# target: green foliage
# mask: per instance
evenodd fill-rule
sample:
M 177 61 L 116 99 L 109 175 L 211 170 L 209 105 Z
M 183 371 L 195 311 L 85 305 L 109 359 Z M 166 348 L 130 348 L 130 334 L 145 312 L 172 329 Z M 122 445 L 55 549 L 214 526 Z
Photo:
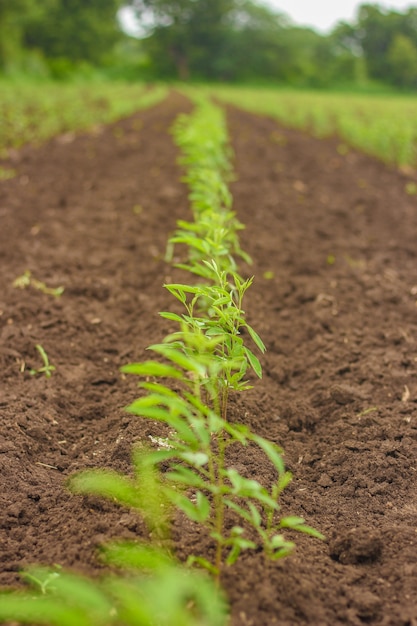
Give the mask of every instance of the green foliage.
M 228 142 L 224 113 L 218 108 L 202 98 L 192 115 L 180 115 L 173 128 L 175 140 L 182 153 L 180 162 L 187 172 L 183 178 L 190 190 L 189 199 L 194 218 L 193 223 L 182 220 L 178 223 L 178 230 L 170 240 L 171 244 L 184 244 L 188 249 L 189 265 L 184 267 L 197 274 L 206 276 L 210 270 L 201 264 L 201 260 L 214 261 L 218 270 L 236 270 L 235 255 L 250 263 L 250 258 L 241 248 L 239 244 L 238 233 L 243 227 L 232 210 L 232 197 L 228 188 L 228 183 L 232 178 L 232 171 L 230 161 L 231 152 Z
M 99 124 L 108 123 L 141 109 L 151 106 L 164 98 L 167 92 L 166 88 L 161 86 L 145 91 L 143 85 L 131 85 L 123 83 L 87 83 L 59 85 L 48 82 L 41 85 L 22 82 L 0 81 L 0 149 L 19 146 L 28 142 L 38 143 L 57 134 L 94 127 Z
M 361 4 L 352 23 L 341 22 L 330 34 L 320 34 L 312 29 L 294 25 L 287 17 L 259 0 L 124 0 L 44 0 L 16 0 L 9 2 L 3 0 L 0 5 L 0 70 L 8 74 L 19 72 L 61 80 L 73 79 L 74 75 L 90 73 L 98 66 L 110 76 L 135 80 L 144 78 L 264 83 L 278 82 L 294 86 L 327 87 L 333 85 L 361 85 L 372 79 L 404 89 L 413 89 L 417 86 L 414 69 L 417 46 L 417 9 L 413 6 L 403 12 L 388 10 L 377 4 Z M 128 37 L 119 27 L 118 18 L 120 8 L 133 10 L 138 18 L 140 38 Z
M 134 474 L 132 478 L 123 476 L 111 470 L 85 471 L 72 476 L 69 483 L 71 490 L 77 493 L 94 493 L 112 500 L 116 500 L 122 505 L 136 509 L 141 515 L 154 537 L 164 538 L 169 536 L 169 522 L 171 513 L 169 507 L 169 501 L 165 495 L 155 470 L 147 461 L 147 452 L 145 447 L 134 449 L 133 458 L 133 464 Z
M 155 360 L 123 367 L 125 373 L 136 374 L 151 382 L 144 382 L 139 385 L 146 393 L 126 409 L 133 414 L 166 424 L 168 434 L 159 450 L 151 451 L 137 447 L 134 454 L 134 476 L 130 478 L 113 472 L 91 471 L 74 476 L 70 482 L 71 489 L 78 493 L 92 493 L 101 495 L 141 511 L 144 505 L 144 499 L 156 493 L 156 502 L 163 502 L 163 510 L 170 511 L 168 503 L 177 508 L 190 519 L 206 528 L 216 546 L 215 554 L 211 562 L 195 554 L 190 560 L 206 567 L 218 578 L 224 565 L 231 565 L 235 562 L 242 550 L 262 548 L 268 557 L 275 559 L 282 558 L 291 552 L 294 544 L 284 539 L 282 528 L 290 528 L 318 537 L 322 536 L 306 525 L 303 519 L 289 517 L 279 518 L 279 496 L 291 479 L 291 475 L 285 471 L 281 449 L 275 444 L 255 434 L 247 426 L 229 423 L 223 414 L 222 393 L 219 389 L 219 381 L 227 379 L 231 364 L 215 357 L 217 341 L 197 333 L 183 331 L 168 338 L 166 343 L 151 348 L 164 357 L 165 366 Z M 244 449 L 254 445 L 259 447 L 270 461 L 276 473 L 275 483 L 268 489 L 256 480 L 240 474 L 229 459 L 229 449 L 242 447 L 240 458 L 244 458 Z M 236 520 L 231 528 L 228 524 L 227 510 Z M 175 391 L 165 382 L 168 377 L 175 381 Z M 163 475 L 157 471 L 162 463 L 164 467 Z M 152 489 L 149 488 L 148 476 L 152 476 Z
M 121 567 L 131 573 L 109 575 L 99 580 L 89 579 L 73 573 L 45 568 L 32 568 L 23 575 L 35 588 L 27 591 L 11 592 L 4 591 L 0 593 L 0 621 L 59 626 L 155 626 L 224 626 L 226 622 L 226 605 L 222 596 L 207 577 L 198 572 L 191 572 L 182 567 L 172 558 L 154 547 L 131 544 L 111 544 L 103 550 L 104 559 L 114 567 Z
M 157 355 L 156 359 L 124 366 L 121 371 L 146 379 L 140 385 L 144 393 L 126 409 L 133 414 L 165 424 L 167 435 L 156 452 L 137 448 L 134 454 L 134 474 L 132 478 L 111 472 L 83 472 L 70 480 L 71 488 L 78 493 L 93 493 L 102 495 L 141 511 L 149 493 L 155 494 L 167 514 L 172 506 L 206 529 L 216 546 L 212 560 L 197 554 L 189 560 L 208 569 L 218 581 L 224 566 L 233 564 L 243 550 L 261 548 L 269 558 L 279 559 L 290 553 L 293 547 L 281 532 L 283 528 L 291 528 L 318 537 L 322 536 L 306 525 L 303 519 L 292 517 L 280 518 L 279 495 L 292 479 L 284 466 L 281 449 L 241 424 L 231 424 L 228 418 L 229 391 L 243 391 L 249 387 L 246 375 L 250 368 L 261 378 L 262 370 L 259 360 L 245 343 L 246 334 L 262 353 L 265 347 L 259 335 L 246 321 L 242 305 L 243 297 L 253 280 L 239 277 L 232 252 L 241 254 L 234 218 L 227 224 L 234 237 L 229 237 L 226 226 L 223 246 L 207 231 L 202 237 L 199 225 L 217 224 L 216 213 L 230 215 L 230 195 L 225 181 L 231 176 L 226 129 L 221 111 L 206 102 L 200 102 L 194 114 L 180 117 L 175 126 L 175 136 L 183 151 L 181 162 L 185 165 L 195 223 L 188 223 L 170 242 L 188 245 L 189 262 L 179 266 L 201 279 L 197 285 L 181 283 L 164 285 L 185 309 L 185 313 L 163 312 L 162 316 L 178 325 L 178 330 L 165 337 L 164 342 L 148 347 Z M 237 471 L 232 462 L 231 449 L 258 446 L 272 464 L 275 479 L 269 488 Z M 154 483 L 148 486 L 149 476 Z
M 382 81 L 403 88 L 415 88 L 417 84 L 416 80 L 415 67 L 417 60 L 417 8 L 411 7 L 403 13 L 395 10 L 387 10 L 376 4 L 362 4 L 358 9 L 356 21 L 350 25 L 343 25 L 339 33 L 352 51 L 363 56 L 366 63 L 367 71 L 370 78 Z
M 181 80 L 196 79 L 234 81 L 278 80 L 299 84 L 309 83 L 313 77 L 323 74 L 323 67 L 315 65 L 318 48 L 326 39 L 310 29 L 292 26 L 286 17 L 263 4 L 247 0 L 145 0 L 131 0 L 129 4 L 134 7 L 139 18 L 147 16 L 142 23 L 147 35 L 144 46 L 150 57 L 156 74 L 167 78 L 175 76 Z M 328 55 L 322 54 L 321 62 L 328 63 Z M 329 45 L 325 52 L 332 54 Z
M 45 0 L 38 2 L 31 0 L 16 0 L 12 2 L 0 2 L 0 68 L 9 71 L 15 66 L 24 65 L 24 58 L 30 51 L 39 53 L 50 67 L 53 76 L 58 70 L 58 77 L 65 77 L 62 72 L 65 65 L 65 73 L 72 69 L 74 62 L 82 61 L 93 64 L 103 64 L 109 56 L 116 43 L 121 39 L 122 35 L 117 20 L 117 11 L 121 4 L 120 0 L 90 0 L 86 2 L 82 0 Z
M 212 90 L 217 97 L 251 111 L 276 117 L 284 125 L 308 131 L 319 137 L 338 135 L 348 145 L 373 155 L 388 163 L 402 166 L 406 165 L 415 167 L 417 160 L 416 150 L 417 134 L 417 125 L 415 117 L 415 98 L 388 96 L 382 97 L 375 95 L 362 96 L 353 94 L 324 93 L 320 92 L 287 90 L 237 88 L 231 87 L 219 86 Z
M 205 103 L 194 118 L 182 118 L 176 127 L 176 137 L 184 147 L 184 160 L 196 225 L 189 222 L 174 239 L 190 248 L 189 261 L 180 266 L 200 279 L 199 285 L 176 283 L 166 285 L 167 290 L 185 307 L 185 313 L 163 312 L 162 316 L 178 325 L 178 330 L 150 348 L 156 355 L 155 359 L 125 366 L 121 371 L 142 377 L 142 395 L 127 408 L 131 413 L 164 424 L 167 435 L 156 451 L 137 445 L 133 452 L 133 474 L 128 476 L 106 469 L 83 471 L 71 477 L 68 484 L 74 493 L 99 495 L 135 510 L 142 516 L 154 541 L 166 545 L 175 509 L 206 529 L 215 546 L 213 558 L 197 554 L 190 557 L 188 565 L 195 563 L 211 572 L 218 586 L 222 568 L 234 564 L 243 550 L 262 548 L 269 558 L 278 559 L 289 554 L 295 545 L 286 539 L 283 530 L 290 529 L 323 538 L 299 517 L 280 517 L 279 497 L 292 478 L 284 466 L 281 448 L 240 424 L 232 424 L 228 419 L 228 395 L 231 390 L 242 391 L 248 387 L 245 377 L 249 367 L 260 377 L 262 373 L 260 361 L 245 343 L 244 331 L 262 353 L 265 347 L 259 335 L 246 321 L 242 306 L 243 296 L 253 281 L 239 276 L 233 254 L 248 258 L 240 248 L 236 232 L 240 227 L 230 210 L 231 198 L 225 183 L 231 174 L 225 129 L 221 115 L 214 123 L 215 112 Z M 0 593 L 0 619 L 57 626 L 223 626 L 226 622 L 225 601 L 206 574 L 179 566 L 167 549 L 131 542 L 106 545 L 101 552 L 107 564 L 125 571 L 121 575 L 114 573 L 95 581 L 67 572 L 38 568 L 27 571 L 27 577 L 38 591 Z M 270 462 L 274 479 L 269 487 L 237 470 L 233 462 L 238 448 L 258 447 Z M 224 245 L 210 235 L 218 213 L 227 215 L 224 228 Z M 44 361 L 43 371 L 48 375 L 52 368 L 42 347 L 37 347 Z M 200 219 L 208 229 L 206 233 L 197 226 Z
M 398 33 L 393 39 L 388 50 L 387 56 L 387 60 L 396 84 L 402 87 L 413 87 L 417 86 L 417 45 L 408 37 Z

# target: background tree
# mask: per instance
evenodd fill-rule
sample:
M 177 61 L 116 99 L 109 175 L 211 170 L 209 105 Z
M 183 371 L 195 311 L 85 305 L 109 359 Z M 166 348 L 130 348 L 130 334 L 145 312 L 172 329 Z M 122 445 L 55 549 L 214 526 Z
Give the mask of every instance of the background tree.
M 117 11 L 120 6 L 119 0 L 47 0 L 48 10 L 38 14 L 26 23 L 24 35 L 24 43 L 28 48 L 40 50 L 48 59 L 67 59 L 73 62 L 82 60 L 96 64 L 101 63 L 106 56 L 120 38 L 121 33 L 117 18 Z
M 416 46 L 410 38 L 402 34 L 396 34 L 391 43 L 387 53 L 387 61 L 390 71 L 391 81 L 400 87 L 417 87 L 417 50 Z
M 417 47 L 417 8 L 410 8 L 406 13 L 390 10 L 386 10 L 376 4 L 364 4 L 359 7 L 356 20 L 353 24 L 341 24 L 335 31 L 340 41 L 342 41 L 358 54 L 362 55 L 366 64 L 367 72 L 370 78 L 397 86 L 412 87 L 416 85 L 416 77 L 414 71 Z
M 50 7 L 51 0 L 44 0 L 39 3 L 32 0 L 0 0 L 0 70 L 6 71 L 19 64 L 24 53 L 25 44 L 24 37 L 28 24 L 34 19 L 42 19 Z
M 174 74 L 180 79 L 194 78 L 235 80 L 250 76 L 276 77 L 279 63 L 280 40 L 286 21 L 281 14 L 250 0 L 132 0 L 131 5 L 144 26 L 144 31 L 147 36 L 145 44 L 157 70 L 165 75 Z

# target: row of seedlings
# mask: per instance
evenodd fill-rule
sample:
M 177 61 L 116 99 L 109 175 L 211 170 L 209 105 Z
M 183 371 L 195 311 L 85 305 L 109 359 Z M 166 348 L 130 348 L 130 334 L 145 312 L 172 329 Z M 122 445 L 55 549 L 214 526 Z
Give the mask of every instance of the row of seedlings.
M 126 409 L 136 415 L 166 424 L 168 433 L 160 449 L 150 449 L 142 443 L 133 448 L 133 478 L 110 470 L 91 470 L 74 475 L 68 484 L 75 493 L 101 495 L 137 510 L 147 522 L 154 543 L 115 543 L 103 548 L 103 557 L 107 562 L 134 573 L 109 576 L 99 583 L 49 570 L 29 572 L 31 578 L 38 581 L 42 593 L 47 587 L 51 591 L 35 599 L 30 595 L 1 597 L 0 618 L 27 622 L 22 607 L 38 607 L 39 623 L 63 625 L 82 624 L 171 625 L 222 625 L 228 616 L 222 594 L 218 589 L 222 569 L 233 564 L 243 550 L 261 548 L 269 558 L 277 559 L 286 556 L 294 547 L 281 532 L 286 527 L 321 537 L 298 517 L 280 517 L 279 495 L 292 478 L 283 465 L 281 449 L 275 444 L 255 434 L 246 426 L 228 421 L 228 400 L 231 392 L 241 392 L 251 387 L 246 379 L 250 368 L 260 377 L 262 372 L 259 360 L 243 339 L 248 336 L 261 352 L 265 349 L 262 340 L 246 321 L 242 306 L 243 296 L 253 281 L 239 276 L 236 258 L 250 259 L 240 248 L 237 232 L 242 228 L 231 208 L 231 197 L 227 184 L 231 177 L 230 154 L 223 111 L 203 100 L 190 116 L 180 116 L 174 128 L 175 139 L 182 150 L 194 221 L 180 221 L 169 245 L 186 244 L 187 260 L 177 265 L 194 277 L 194 281 L 164 285 L 184 308 L 182 313 L 162 312 L 161 316 L 176 324 L 176 330 L 164 338 L 163 342 L 148 348 L 156 354 L 155 359 L 125 366 L 123 371 L 146 379 L 139 385 L 144 393 Z M 187 565 L 197 564 L 211 572 L 217 590 L 207 576 L 178 564 L 166 546 L 174 518 L 178 511 L 207 530 L 215 547 L 210 555 L 193 554 Z M 257 445 L 275 467 L 276 481 L 269 488 L 240 474 L 230 461 L 229 449 Z M 235 522 L 231 527 L 227 518 L 231 513 Z

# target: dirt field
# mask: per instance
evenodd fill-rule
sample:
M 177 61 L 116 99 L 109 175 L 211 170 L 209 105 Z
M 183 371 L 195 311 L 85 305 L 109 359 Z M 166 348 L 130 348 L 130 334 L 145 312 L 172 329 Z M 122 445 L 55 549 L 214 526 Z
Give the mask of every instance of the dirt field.
M 300 515 L 328 537 L 326 543 L 298 535 L 295 555 L 281 562 L 267 562 L 261 554 L 247 552 L 222 578 L 232 606 L 231 626 L 363 625 L 417 626 L 417 197 L 406 194 L 405 187 L 410 178 L 358 153 L 338 154 L 338 141 L 320 141 L 280 128 L 272 120 L 229 109 L 229 126 L 235 153 L 234 209 L 247 228 L 241 236 L 244 249 L 253 257 L 254 265 L 241 271 L 257 276 L 246 300 L 248 319 L 267 344 L 263 380 L 232 403 L 231 419 L 249 424 L 256 432 L 282 445 L 294 479 L 281 500 L 285 514 Z M 135 398 L 137 381 L 119 374 L 120 365 L 145 358 L 145 347 L 170 332 L 169 322 L 156 314 L 171 307 L 173 299 L 161 286 L 177 275 L 163 259 L 167 239 L 177 219 L 189 217 L 186 195 L 168 129 L 178 112 L 190 108 L 186 100 L 174 95 L 163 104 L 93 134 L 60 137 L 39 148 L 25 147 L 3 165 L 16 168 L 19 177 L 0 183 L 0 476 L 0 585 L 16 585 L 19 569 L 30 563 L 61 564 L 89 573 L 99 571 L 96 546 L 113 538 L 141 536 L 145 527 L 135 514 L 99 499 L 73 496 L 65 489 L 65 478 L 82 467 L 105 466 L 129 472 L 131 444 L 158 434 L 158 426 L 125 413 L 122 408 Z M 194 526 L 180 522 L 174 537 L 180 559 L 210 547 Z M 59 299 L 32 288 L 17 289 L 12 282 L 27 270 L 49 286 L 66 288 Z M 239 460 L 239 471 L 268 481 L 270 468 L 252 454 Z M 29 368 L 42 366 L 34 345 L 42 344 L 56 370 L 51 378 L 29 375 Z

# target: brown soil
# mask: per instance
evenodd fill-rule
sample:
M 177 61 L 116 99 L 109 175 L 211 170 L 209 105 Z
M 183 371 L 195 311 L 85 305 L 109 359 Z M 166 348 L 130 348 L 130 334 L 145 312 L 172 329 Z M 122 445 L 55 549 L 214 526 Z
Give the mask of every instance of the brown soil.
M 337 141 L 319 141 L 299 133 L 278 128 L 274 121 L 229 109 L 230 130 L 236 154 L 235 209 L 247 228 L 242 235 L 243 248 L 253 256 L 255 280 L 245 304 L 251 322 L 269 348 L 263 360 L 264 378 L 232 404 L 231 416 L 283 446 L 294 480 L 282 498 L 283 512 L 302 516 L 329 539 L 325 542 L 298 535 L 296 554 L 281 562 L 267 562 L 261 554 L 247 552 L 222 578 L 231 602 L 231 626 L 362 625 L 417 626 L 417 305 L 417 201 L 405 192 L 406 176 L 353 151 L 342 157 L 337 151 Z M 20 569 L 30 563 L 57 563 L 90 573 L 100 569 L 95 548 L 108 539 L 141 535 L 145 529 L 135 514 L 98 499 L 73 496 L 65 489 L 65 478 L 80 468 L 105 465 L 128 472 L 132 443 L 158 434 L 158 426 L 125 413 L 122 408 L 136 396 L 136 381 L 119 373 L 120 365 L 145 358 L 145 346 L 160 340 L 171 328 L 156 312 L 172 307 L 171 297 L 161 286 L 174 275 L 163 259 L 166 241 L 178 218 L 188 216 L 186 192 L 179 180 L 176 152 L 167 131 L 177 113 L 190 107 L 180 96 L 171 96 L 166 102 L 94 134 L 60 137 L 39 148 L 26 147 L 11 156 L 19 177 L 0 183 L 0 349 L 1 585 L 16 585 Z M 60 298 L 12 286 L 15 278 L 27 271 L 48 285 L 66 287 Z M 185 523 L 175 538 L 179 557 L 204 548 L 207 541 Z M 239 470 L 268 481 L 270 468 L 253 454 L 239 459 Z M 28 369 L 42 365 L 34 345 L 42 344 L 56 369 L 52 377 L 30 376 Z

